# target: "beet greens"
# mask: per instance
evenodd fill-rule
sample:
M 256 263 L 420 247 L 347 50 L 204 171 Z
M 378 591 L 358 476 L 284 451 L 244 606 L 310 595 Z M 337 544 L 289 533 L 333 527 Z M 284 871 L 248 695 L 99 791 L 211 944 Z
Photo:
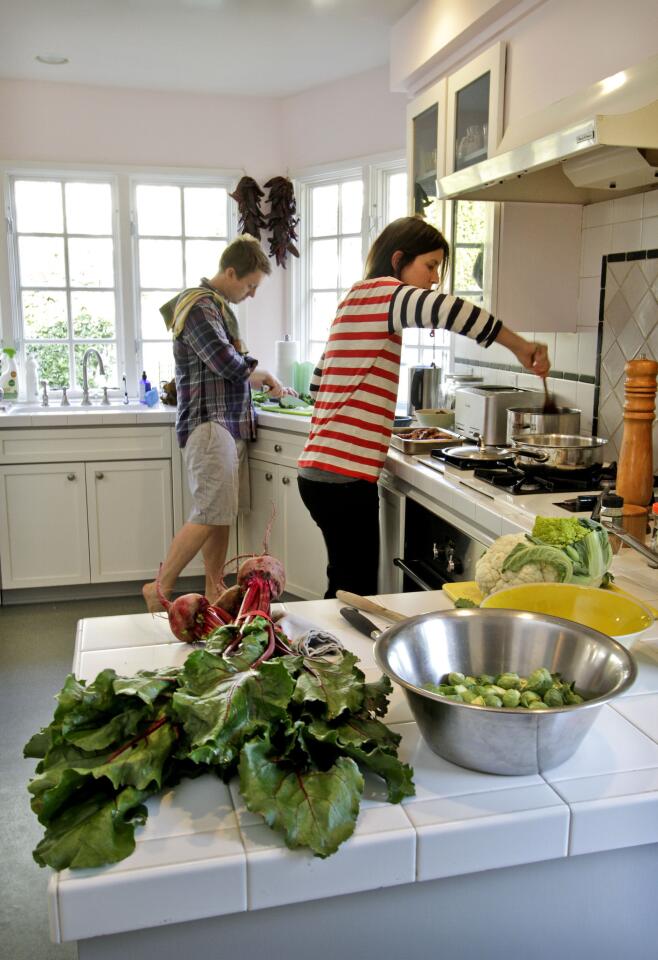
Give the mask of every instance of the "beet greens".
M 69 675 L 60 694 L 52 723 L 30 739 L 23 753 L 39 761 L 29 788 L 32 808 L 46 832 L 34 852 L 36 863 L 56 869 L 97 867 L 124 859 L 135 849 L 135 827 L 146 822 L 147 798 L 187 777 L 210 772 L 226 782 L 237 775 L 246 806 L 283 834 L 288 847 L 306 846 L 318 856 L 329 857 L 354 830 L 364 784 L 362 771 L 370 771 L 385 779 L 390 803 L 413 794 L 412 770 L 397 759 L 398 736 L 382 723 L 392 686 L 386 677 L 367 684 L 354 655 L 344 650 L 331 658 L 315 655 L 292 643 L 270 618 L 270 598 L 276 595 L 280 564 L 268 556 L 251 559 L 244 574 L 243 601 L 233 621 L 216 624 L 207 607 L 195 610 L 197 634 L 206 644 L 190 653 L 182 667 L 140 672 L 126 679 L 107 668 L 88 684 Z

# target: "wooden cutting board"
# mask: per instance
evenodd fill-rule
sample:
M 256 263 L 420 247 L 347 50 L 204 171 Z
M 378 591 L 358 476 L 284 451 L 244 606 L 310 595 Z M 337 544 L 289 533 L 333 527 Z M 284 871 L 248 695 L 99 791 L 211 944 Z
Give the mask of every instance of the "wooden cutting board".
M 442 586 L 442 589 L 453 602 L 453 603 L 459 599 L 466 599 L 478 604 L 482 603 L 483 596 L 475 581 L 459 582 L 447 583 Z M 631 593 L 611 583 L 605 589 L 607 589 L 625 596 L 641 604 L 653 613 L 658 619 L 658 607 L 653 606 L 646 601 L 642 600 Z

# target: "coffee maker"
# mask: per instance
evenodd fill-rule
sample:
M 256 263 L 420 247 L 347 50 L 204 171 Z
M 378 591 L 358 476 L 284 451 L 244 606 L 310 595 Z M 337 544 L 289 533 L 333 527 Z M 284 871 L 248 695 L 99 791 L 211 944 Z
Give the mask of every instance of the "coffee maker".
M 408 415 L 412 415 L 416 409 L 436 409 L 440 406 L 441 384 L 441 368 L 433 363 L 429 365 L 414 366 L 409 369 L 409 394 L 407 408 Z

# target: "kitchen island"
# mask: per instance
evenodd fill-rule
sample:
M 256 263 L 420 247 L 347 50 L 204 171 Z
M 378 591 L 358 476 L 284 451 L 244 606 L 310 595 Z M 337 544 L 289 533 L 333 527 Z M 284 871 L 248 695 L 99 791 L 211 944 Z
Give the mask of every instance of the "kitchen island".
M 369 776 L 355 833 L 332 857 L 322 861 L 303 850 L 289 851 L 280 838 L 245 808 L 234 782 L 227 786 L 210 776 L 184 782 L 149 802 L 149 820 L 137 833 L 137 849 L 126 861 L 100 869 L 53 873 L 49 889 L 51 932 L 57 942 L 77 940 L 80 960 L 111 960 L 128 955 L 139 960 L 172 960 L 183 952 L 192 957 L 255 957 L 264 950 L 273 957 L 302 957 L 420 958 L 440 952 L 459 958 L 502 957 L 521 950 L 540 960 L 562 956 L 594 956 L 609 960 L 627 950 L 638 960 L 653 958 L 658 930 L 655 896 L 658 867 L 658 627 L 650 629 L 633 643 L 640 675 L 628 694 L 605 706 L 572 759 L 540 776 L 500 777 L 458 768 L 430 752 L 422 741 L 400 689 L 395 689 L 386 720 L 401 734 L 400 757 L 415 770 L 416 795 L 395 806 L 386 803 L 381 783 Z M 181 664 L 190 650 L 171 636 L 166 619 L 145 614 L 80 621 L 73 672 L 89 681 L 106 666 L 128 675 L 139 669 Z M 368 680 L 378 675 L 370 643 L 341 619 L 337 600 L 282 604 L 291 630 L 309 623 L 331 631 L 359 656 Z M 379 597 L 387 607 L 412 615 L 451 606 L 440 591 Z

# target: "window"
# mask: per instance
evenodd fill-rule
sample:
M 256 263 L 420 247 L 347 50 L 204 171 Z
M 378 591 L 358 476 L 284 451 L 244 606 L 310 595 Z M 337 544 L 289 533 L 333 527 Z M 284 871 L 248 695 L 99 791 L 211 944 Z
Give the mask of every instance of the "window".
M 351 285 L 362 278 L 367 252 L 372 242 L 387 223 L 406 213 L 406 174 L 403 160 L 395 159 L 347 169 L 297 178 L 299 207 L 301 216 L 301 258 L 296 270 L 295 300 L 297 308 L 302 359 L 316 363 L 322 353 L 338 304 Z
M 202 276 L 213 276 L 229 237 L 229 185 L 191 185 L 136 182 L 134 193 L 134 221 L 137 288 L 137 343 L 141 365 L 157 383 L 172 378 L 174 371 L 171 338 L 166 329 L 159 308 L 186 287 L 198 285 Z
M 108 384 L 116 381 L 119 360 L 116 271 L 115 205 L 112 180 L 52 179 L 17 177 L 11 180 L 11 222 L 13 229 L 14 292 L 21 329 L 25 355 L 35 357 L 42 377 L 55 387 L 67 386 L 76 391 L 82 380 L 82 359 L 86 349 L 93 346 L 102 351 Z M 89 364 L 89 383 L 95 386 L 99 377 L 95 364 Z

